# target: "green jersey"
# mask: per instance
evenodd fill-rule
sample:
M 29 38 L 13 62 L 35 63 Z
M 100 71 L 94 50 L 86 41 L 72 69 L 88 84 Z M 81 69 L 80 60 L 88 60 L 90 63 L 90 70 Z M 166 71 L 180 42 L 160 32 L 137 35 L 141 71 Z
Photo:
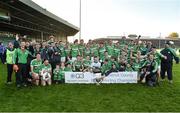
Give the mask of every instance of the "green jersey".
M 159 66 L 161 62 L 161 58 L 164 56 L 159 52 L 156 52 L 154 55 L 154 58 L 158 64 Z
M 49 72 L 51 72 L 51 68 L 52 69 L 50 64 L 46 65 L 42 64 L 40 67 L 40 71 Z
M 105 47 L 101 47 L 100 49 L 99 47 L 99 54 L 100 60 L 103 60 L 104 53 L 106 50 L 106 48 Z
M 73 65 L 74 69 L 74 71 L 81 71 L 79 70 L 83 68 L 83 65 L 81 61 L 78 61 L 76 60 Z
M 65 79 L 65 68 L 60 68 L 60 74 L 59 72 L 61 80 Z
M 114 55 L 115 57 L 119 57 L 120 53 L 120 49 L 117 47 L 115 47 L 114 50 Z
M 60 69 L 54 69 L 53 74 L 53 79 L 56 80 L 61 80 L 60 71 Z
M 101 73 L 104 74 L 110 70 L 112 68 L 107 64 L 103 64 L 101 67 Z
M 33 72 L 38 74 L 39 73 L 41 68 L 40 67 L 42 64 L 42 60 L 39 60 L 39 61 L 36 59 L 35 59 L 31 61 L 30 66 L 33 67 L 32 73 Z
M 90 49 L 91 53 L 91 56 L 99 56 L 99 53 L 97 45 L 93 45 Z
M 134 44 L 133 46 L 130 42 L 128 45 L 128 49 L 133 49 L 134 48 Z
M 119 46 L 121 49 L 125 47 L 124 46 L 128 43 L 124 40 L 123 40 L 119 42 Z
M 133 62 L 133 63 L 132 67 L 134 71 L 139 71 L 141 64 L 137 62 Z
M 64 52 L 65 50 L 65 55 L 66 57 L 70 55 L 71 49 L 69 48 L 65 48 Z
M 66 72 L 72 72 L 72 68 L 71 67 L 67 67 L 63 70 Z
M 86 56 L 90 56 L 91 58 L 91 50 L 87 48 L 85 48 L 84 51 L 84 58 L 86 58 Z
M 128 72 L 133 72 L 133 68 L 131 67 L 126 67 L 125 71 Z
M 90 67 L 91 65 L 91 60 L 86 60 L 86 58 L 83 62 L 83 66 L 86 68 Z
M 117 61 L 113 61 L 109 60 L 108 63 L 109 67 L 112 67 L 113 63 L 116 67 L 116 69 L 119 69 L 119 65 Z
M 114 48 L 113 45 L 107 45 L 106 48 L 107 51 L 109 56 L 113 56 L 114 52 Z
M 71 50 L 71 56 L 73 57 L 77 57 L 78 54 L 79 56 L 79 50 L 78 45 L 72 45 Z
M 61 45 L 58 47 L 60 51 L 61 57 L 65 57 L 66 55 L 65 50 L 63 45 Z
M 143 67 L 147 66 L 145 67 L 147 67 L 147 71 L 149 71 L 155 73 L 158 69 L 158 62 L 157 64 L 156 60 L 151 61 L 147 60 L 147 62 L 146 60 L 142 66 Z
M 104 62 L 106 58 L 107 59 L 110 60 L 110 56 L 101 56 L 103 57 L 99 60 L 102 62 Z
M 133 53 L 136 54 L 139 49 L 140 48 L 136 45 L 134 45 L 133 48 Z
M 18 48 L 17 50 L 16 48 L 14 60 L 16 63 L 16 58 L 18 58 L 18 63 L 25 64 L 27 64 L 27 59 L 29 54 L 30 55 L 29 51 L 26 50 L 26 48 L 23 52 L 22 50 Z
M 83 56 L 84 56 L 84 52 L 85 46 L 83 45 L 79 45 L 78 49 L 79 48 L 80 55 Z
M 149 50 L 145 47 L 143 46 L 139 46 L 141 47 L 139 48 L 141 52 L 143 55 L 147 54 L 147 50 Z

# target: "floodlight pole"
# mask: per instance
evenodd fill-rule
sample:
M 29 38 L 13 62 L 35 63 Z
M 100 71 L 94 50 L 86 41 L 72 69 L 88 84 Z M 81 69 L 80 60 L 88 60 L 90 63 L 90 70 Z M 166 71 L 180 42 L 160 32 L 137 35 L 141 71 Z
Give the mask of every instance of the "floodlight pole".
M 81 0 L 78 2 L 80 2 L 79 6 L 80 4 L 79 13 L 79 42 L 81 39 Z
M 41 30 L 41 40 L 43 43 L 44 36 L 43 32 Z

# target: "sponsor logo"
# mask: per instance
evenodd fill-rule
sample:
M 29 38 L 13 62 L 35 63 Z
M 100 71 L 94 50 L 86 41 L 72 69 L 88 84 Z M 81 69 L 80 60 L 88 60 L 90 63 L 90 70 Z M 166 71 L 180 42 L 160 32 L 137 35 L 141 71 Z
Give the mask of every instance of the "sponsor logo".
M 76 74 L 72 73 L 71 75 L 71 79 L 72 78 L 76 79 L 74 78 L 79 79 L 83 79 L 84 78 L 84 74 L 82 73 L 74 73 Z

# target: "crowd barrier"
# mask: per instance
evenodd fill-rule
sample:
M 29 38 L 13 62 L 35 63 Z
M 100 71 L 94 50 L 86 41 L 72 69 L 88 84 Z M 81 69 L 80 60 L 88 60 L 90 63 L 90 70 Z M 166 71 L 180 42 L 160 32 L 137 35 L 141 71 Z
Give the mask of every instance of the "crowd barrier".
M 91 84 L 96 83 L 96 78 L 97 78 L 101 77 L 101 73 L 96 73 L 96 74 L 88 72 L 66 72 L 65 75 L 65 83 L 76 84 L 76 83 L 79 84 Z M 102 83 L 108 84 L 123 83 L 137 83 L 138 79 L 137 72 L 118 72 L 116 73 L 111 73 L 109 76 L 105 77 L 105 78 Z

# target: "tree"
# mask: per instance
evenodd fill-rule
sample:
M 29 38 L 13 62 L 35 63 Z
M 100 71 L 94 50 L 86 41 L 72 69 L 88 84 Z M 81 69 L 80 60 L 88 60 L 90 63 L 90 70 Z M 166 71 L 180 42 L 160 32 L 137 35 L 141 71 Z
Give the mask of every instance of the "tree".
M 180 35 L 176 32 L 172 32 L 169 36 L 169 38 L 178 38 L 179 36 Z

